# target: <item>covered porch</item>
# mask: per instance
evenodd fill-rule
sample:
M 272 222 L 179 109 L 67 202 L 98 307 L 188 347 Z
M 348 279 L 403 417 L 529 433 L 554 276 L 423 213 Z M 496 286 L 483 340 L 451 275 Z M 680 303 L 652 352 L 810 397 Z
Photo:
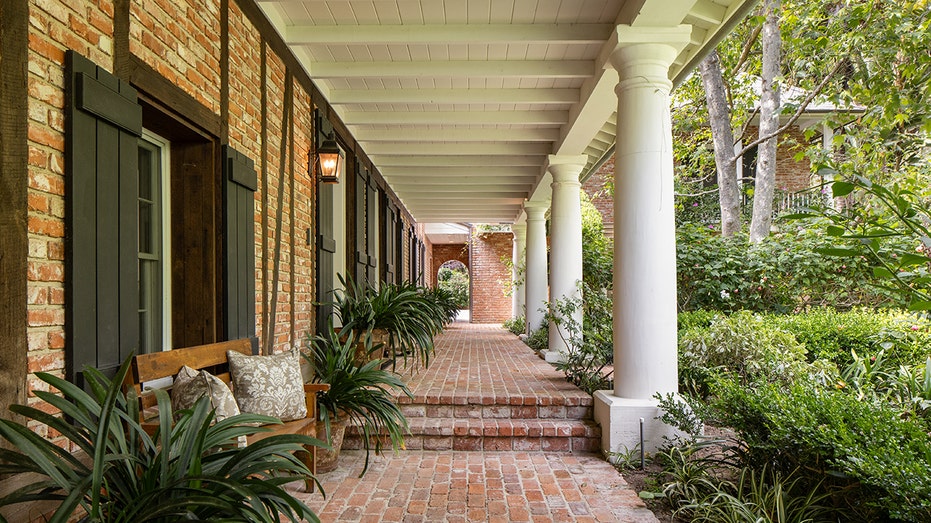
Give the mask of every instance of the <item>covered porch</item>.
M 567 350 L 553 323 L 545 326 L 543 310 L 552 301 L 578 296 L 582 270 L 580 181 L 614 154 L 614 333 L 615 389 L 595 395 L 595 417 L 604 428 L 603 449 L 634 446 L 641 417 L 647 420 L 647 451 L 659 444 L 667 429 L 657 422 L 654 395 L 677 390 L 674 197 L 669 93 L 756 3 L 749 0 L 628 0 L 478 1 L 437 3 L 425 1 L 384 2 L 301 0 L 259 0 L 256 4 L 319 91 L 320 132 L 332 134 L 347 155 L 349 187 L 334 189 L 336 202 L 371 184 L 371 176 L 383 180 L 386 190 L 418 224 L 426 224 L 426 245 L 431 245 L 430 224 L 499 224 L 513 231 L 513 265 L 523 275 L 514 291 L 512 315 L 526 317 L 528 329 L 549 328 L 548 361 L 558 361 Z M 324 265 L 327 253 L 317 252 Z

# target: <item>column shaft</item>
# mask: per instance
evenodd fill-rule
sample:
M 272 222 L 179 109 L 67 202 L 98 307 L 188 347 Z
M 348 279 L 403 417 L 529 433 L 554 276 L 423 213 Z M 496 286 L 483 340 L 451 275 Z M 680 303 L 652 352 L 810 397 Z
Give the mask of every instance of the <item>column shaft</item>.
M 562 300 L 574 300 L 582 297 L 579 285 L 582 278 L 582 238 L 580 188 L 579 176 L 587 161 L 586 155 L 567 157 L 550 155 L 548 169 L 552 176 L 552 202 L 550 218 L 550 271 L 549 276 L 551 301 Z M 571 333 L 564 327 L 560 328 L 557 323 L 551 321 L 549 327 L 549 352 L 546 356 L 548 361 L 559 360 L 568 349 Z M 578 326 L 576 335 L 581 336 L 582 312 L 581 305 L 570 318 L 563 318 L 564 322 L 572 321 Z
M 526 224 L 515 224 L 511 226 L 514 237 L 513 241 L 512 264 L 512 317 L 516 318 L 521 317 L 525 317 L 525 297 L 524 284 L 526 260 Z
M 676 264 L 671 121 L 670 117 L 668 68 L 678 53 L 674 46 L 655 43 L 627 45 L 615 51 L 611 59 L 619 74 L 615 181 L 614 317 L 615 395 L 622 398 L 650 399 L 655 393 L 677 392 L 677 339 Z
M 527 202 L 524 207 L 527 214 L 527 245 L 525 286 L 526 290 L 527 327 L 529 333 L 543 326 L 544 312 L 540 309 L 545 309 L 548 296 L 547 281 L 547 253 L 544 214 L 548 206 L 548 202 Z

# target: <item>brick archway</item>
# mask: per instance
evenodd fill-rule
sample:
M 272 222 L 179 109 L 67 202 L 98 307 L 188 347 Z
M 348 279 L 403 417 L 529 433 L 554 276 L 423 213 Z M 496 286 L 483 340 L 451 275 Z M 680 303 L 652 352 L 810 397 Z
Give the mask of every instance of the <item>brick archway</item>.
M 461 262 L 471 274 L 472 270 L 470 263 L 468 245 L 463 243 L 456 244 L 437 244 L 433 245 L 432 260 L 432 266 L 436 269 L 430 276 L 430 286 L 436 286 L 437 282 L 437 272 L 442 265 L 447 262 L 453 260 Z

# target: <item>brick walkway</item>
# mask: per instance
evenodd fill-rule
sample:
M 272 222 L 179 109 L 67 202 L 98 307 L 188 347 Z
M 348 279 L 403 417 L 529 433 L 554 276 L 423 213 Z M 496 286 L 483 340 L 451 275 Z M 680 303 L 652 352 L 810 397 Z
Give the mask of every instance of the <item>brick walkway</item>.
M 412 435 L 407 438 L 407 450 L 373 457 L 367 474 L 360 479 L 364 456 L 361 450 L 343 450 L 337 471 L 319 476 L 328 498 L 316 494 L 303 496 L 324 522 L 349 521 L 371 522 L 560 521 L 591 522 L 653 522 L 657 521 L 615 469 L 592 451 L 600 433 L 591 421 L 591 397 L 575 388 L 513 335 L 496 326 L 457 323 L 437 338 L 437 356 L 428 369 L 409 376 L 409 386 L 415 397 L 402 405 L 412 424 Z

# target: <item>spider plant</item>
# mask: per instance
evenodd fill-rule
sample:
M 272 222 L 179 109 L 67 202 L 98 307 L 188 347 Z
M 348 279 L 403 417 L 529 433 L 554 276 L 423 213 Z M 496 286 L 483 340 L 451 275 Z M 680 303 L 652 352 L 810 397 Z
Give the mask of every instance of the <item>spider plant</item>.
M 409 355 L 426 368 L 434 349 L 434 337 L 443 327 L 446 315 L 436 302 L 425 295 L 421 288 L 411 283 L 396 284 L 382 283 L 377 289 L 368 283 L 357 283 L 338 274 L 342 289 L 335 292 L 334 311 L 341 321 L 343 329 L 355 332 L 358 340 L 365 332 L 383 328 L 389 335 L 388 353 L 393 364 L 401 356 L 406 362 Z
M 182 520 L 214 520 L 278 522 L 281 514 L 291 521 L 319 521 L 311 509 L 284 489 L 284 484 L 311 476 L 310 470 L 292 453 L 303 450 L 303 444 L 322 444 L 311 437 L 296 435 L 273 435 L 240 449 L 237 438 L 266 430 L 251 424 L 281 423 L 276 418 L 247 414 L 234 416 L 214 424 L 215 416 L 207 398 L 201 398 L 174 423 L 167 392 L 157 391 L 160 428 L 150 437 L 138 421 L 139 404 L 135 392 L 123 393 L 121 385 L 130 366 L 127 358 L 111 381 L 92 367 L 85 370 L 90 392 L 51 374 L 37 373 L 37 377 L 61 393 L 36 391 L 35 395 L 63 413 L 61 418 L 29 406 L 11 405 L 12 412 L 44 424 L 60 433 L 88 459 L 70 453 L 16 421 L 0 420 L 0 435 L 17 450 L 0 449 L 0 473 L 38 472 L 40 478 L 0 499 L 0 506 L 33 501 L 52 501 L 60 503 L 48 522 L 63 523 L 77 517 L 80 522 L 172 522 Z
M 341 340 L 340 335 L 330 325 L 325 335 L 313 338 L 310 343 L 311 352 L 304 355 L 312 365 L 314 370 L 313 382 L 330 384 L 329 390 L 318 393 L 319 418 L 324 422 L 328 436 L 333 422 L 347 423 L 361 428 L 366 455 L 365 464 L 361 476 L 366 472 L 369 461 L 369 453 L 373 450 L 377 455 L 381 450 L 383 436 L 387 436 L 395 450 L 403 448 L 405 435 L 409 430 L 407 420 L 394 400 L 395 391 L 413 397 L 406 385 L 397 374 L 381 369 L 382 359 L 376 359 L 359 365 L 355 356 L 357 343 L 354 334 L 350 333 Z M 370 334 L 365 333 L 363 341 L 369 353 L 380 349 L 372 346 Z M 370 447 L 374 441 L 374 449 Z

